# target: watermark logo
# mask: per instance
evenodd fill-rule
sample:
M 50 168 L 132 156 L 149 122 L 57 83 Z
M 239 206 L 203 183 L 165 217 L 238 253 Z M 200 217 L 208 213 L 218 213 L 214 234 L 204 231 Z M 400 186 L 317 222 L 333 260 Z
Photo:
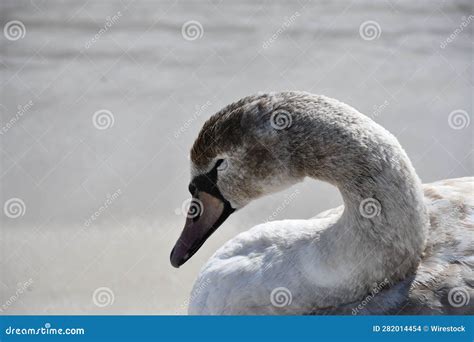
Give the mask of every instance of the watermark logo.
M 367 41 L 371 41 L 379 38 L 382 32 L 382 30 L 378 22 L 371 20 L 362 23 L 359 28 L 359 33 L 361 38 Z
M 17 111 L 13 117 L 11 117 L 9 121 L 5 123 L 5 125 L 0 128 L 0 135 L 3 135 L 7 133 L 20 119 L 22 117 L 28 112 L 30 111 L 34 104 L 35 103 L 31 100 L 24 105 L 18 105 L 17 107 Z M 6 109 L 4 105 L 0 105 L 1 107 Z
M 465 306 L 469 303 L 470 299 L 470 297 L 469 293 L 465 288 L 461 287 L 455 287 L 450 290 L 448 294 L 448 300 L 449 304 L 453 307 L 458 308 Z
M 45 326 L 35 327 L 21 327 L 8 326 L 5 330 L 6 335 L 15 335 L 19 336 L 30 335 L 48 336 L 57 335 L 85 335 L 85 328 L 58 328 L 52 327 L 51 323 L 48 322 L 43 325 Z
M 26 206 L 23 200 L 19 198 L 9 198 L 4 204 L 4 214 L 8 217 L 13 219 L 18 218 L 25 215 L 26 211 Z
M 284 287 L 278 287 L 274 289 L 273 289 L 270 296 L 270 300 L 272 305 L 278 308 L 280 308 L 291 305 L 292 301 L 292 294 L 290 290 L 288 288 Z
M 200 106 L 196 106 L 196 110 L 191 118 L 187 119 L 179 128 L 179 129 L 174 132 L 174 137 L 177 139 L 184 133 L 187 131 L 194 121 L 198 119 L 212 104 L 212 103 L 209 99 L 206 103 Z
M 95 305 L 99 307 L 104 307 L 108 306 L 113 305 L 115 298 L 114 293 L 110 288 L 106 287 L 99 287 L 94 291 L 92 296 L 92 300 Z
M 382 114 L 382 113 L 389 105 L 389 101 L 385 100 L 381 105 L 374 105 L 373 108 L 372 117 L 375 118 Z
M 7 22 L 4 27 L 4 35 L 8 40 L 13 41 L 19 40 L 24 38 L 26 34 L 26 30 L 25 26 L 21 21 L 17 20 L 13 20 L 8 22 Z
M 89 40 L 84 45 L 85 49 L 88 49 L 100 39 L 102 35 L 106 33 L 109 29 L 119 21 L 122 16 L 122 14 L 119 10 L 117 13 L 111 16 L 106 17 L 106 20 L 104 24 L 98 32 Z
M 448 117 L 448 123 L 451 128 L 455 130 L 460 130 L 466 128 L 470 125 L 470 119 L 469 114 L 464 110 L 458 109 L 451 112 Z
M 358 306 L 352 309 L 352 315 L 357 315 L 359 312 L 361 310 L 372 301 L 373 298 L 380 292 L 390 283 L 386 277 L 383 281 L 378 284 L 371 290 L 370 294 L 365 297 L 360 303 Z
M 185 40 L 192 41 L 199 39 L 203 37 L 204 31 L 202 24 L 198 21 L 194 20 L 191 20 L 186 22 L 182 25 L 181 32 L 182 36 Z
M 440 47 L 441 49 L 445 49 L 448 45 L 454 41 L 460 33 L 464 31 L 464 29 L 468 27 L 474 20 L 474 15 L 470 15 L 469 17 L 463 17 L 461 23 L 445 40 L 440 43 Z
M 362 200 L 359 206 L 359 211 L 362 216 L 366 218 L 373 218 L 381 214 L 382 207 L 379 201 L 373 198 L 367 198 L 363 200 Z
M 300 193 L 299 189 L 296 189 L 295 191 L 288 195 L 286 195 L 284 200 L 272 213 L 267 219 L 266 222 L 274 220 L 292 201 L 296 199 L 296 198 Z
M 277 130 L 283 130 L 289 128 L 292 124 L 292 116 L 288 111 L 284 110 L 276 110 L 276 111 L 272 113 L 270 119 L 270 123 L 273 128 Z
M 4 312 L 12 305 L 26 292 L 28 288 L 30 288 L 33 283 L 33 279 L 31 278 L 26 281 L 18 284 L 18 286 L 14 294 L 7 299 L 5 303 L 0 306 L 0 312 Z
M 300 13 L 296 11 L 296 12 L 289 17 L 285 17 L 283 23 L 271 37 L 263 42 L 262 46 L 264 50 L 265 49 L 269 48 L 279 37 L 282 34 L 290 27 L 293 25 L 296 20 L 300 15 Z
M 105 130 L 109 128 L 113 127 L 115 121 L 114 116 L 111 111 L 104 109 L 102 109 L 96 112 L 95 112 L 92 118 L 92 121 L 95 128 L 99 130 Z
M 182 303 L 178 309 L 177 314 L 181 314 L 189 305 L 189 303 L 196 299 L 199 295 L 202 292 L 211 284 L 211 280 L 207 278 L 207 279 L 199 283 L 199 285 L 193 288 L 192 292 L 189 298 Z
M 84 227 L 88 227 L 96 220 L 101 216 L 103 212 L 105 212 L 114 201 L 121 196 L 122 192 L 121 189 L 117 189 L 114 193 L 110 194 L 107 194 L 107 196 L 105 200 L 101 206 L 88 218 L 85 220 Z
M 180 208 L 175 209 L 175 214 L 178 215 L 182 215 L 188 218 L 193 219 L 198 217 L 201 216 L 204 211 L 204 207 L 202 202 L 199 199 L 195 198 L 185 200 L 182 204 Z

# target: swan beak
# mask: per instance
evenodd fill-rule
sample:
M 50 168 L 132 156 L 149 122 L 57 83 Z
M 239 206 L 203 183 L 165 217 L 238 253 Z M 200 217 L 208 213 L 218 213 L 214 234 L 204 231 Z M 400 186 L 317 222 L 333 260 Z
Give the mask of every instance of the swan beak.
M 228 202 L 213 196 L 201 190 L 197 195 L 194 196 L 190 205 L 184 228 L 170 255 L 170 259 L 172 266 L 178 268 L 193 256 L 218 227 L 225 221 L 230 214 L 234 211 Z

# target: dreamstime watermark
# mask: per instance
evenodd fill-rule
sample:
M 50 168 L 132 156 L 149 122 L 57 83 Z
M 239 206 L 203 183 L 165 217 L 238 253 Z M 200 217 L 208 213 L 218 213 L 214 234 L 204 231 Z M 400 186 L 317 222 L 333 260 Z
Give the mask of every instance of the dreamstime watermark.
M 194 121 L 198 119 L 212 104 L 213 103 L 209 100 L 204 103 L 204 104 L 200 106 L 196 106 L 196 110 L 193 114 L 193 116 L 185 121 L 174 133 L 174 137 L 177 139 L 184 133 L 187 131 Z
M 95 305 L 102 308 L 108 306 L 113 305 L 115 298 L 114 292 L 108 287 L 100 287 L 96 289 L 95 289 L 92 295 L 92 300 L 94 304 Z
M 26 28 L 24 24 L 21 21 L 17 20 L 13 20 L 8 22 L 7 22 L 4 27 L 4 35 L 8 40 L 13 41 L 19 40 L 24 38 L 26 34 Z
M 290 290 L 288 288 L 284 287 L 277 287 L 271 291 L 270 298 L 271 304 L 276 307 L 280 308 L 291 305 L 292 301 L 292 294 Z
M 3 135 L 7 133 L 20 119 L 22 117 L 27 113 L 30 111 L 34 104 L 35 103 L 31 100 L 24 105 L 18 105 L 17 107 L 17 111 L 14 116 L 3 125 L 0 129 L 0 135 Z
M 365 297 L 358 306 L 352 309 L 352 315 L 357 315 L 361 309 L 362 310 L 366 305 L 368 305 L 373 298 L 380 292 L 384 289 L 383 288 L 389 284 L 389 282 L 387 278 L 386 277 L 383 281 L 378 284 L 371 290 L 370 294 Z
M 292 123 L 292 114 L 285 110 L 276 110 L 271 114 L 270 121 L 271 126 L 276 130 L 283 130 L 288 128 L 291 127 Z
M 193 290 L 189 298 L 182 303 L 179 308 L 177 314 L 181 313 L 181 312 L 186 310 L 189 305 L 189 303 L 195 299 L 199 294 L 211 284 L 211 280 L 208 278 L 203 282 L 202 282 L 195 288 L 193 288 Z
M 94 213 L 90 215 L 90 217 L 86 219 L 84 223 L 84 227 L 88 227 L 96 220 L 100 217 L 102 213 L 106 211 L 109 207 L 122 193 L 121 189 L 117 189 L 114 193 L 110 194 L 107 194 L 106 200 L 103 203 Z
M 369 20 L 362 23 L 359 28 L 359 33 L 361 38 L 367 41 L 371 41 L 379 38 L 382 32 L 381 26 L 378 22 L 371 20 Z
M 202 202 L 199 199 L 195 198 L 184 200 L 180 208 L 176 208 L 175 210 L 175 214 L 178 215 L 182 215 L 188 218 L 192 219 L 201 216 L 204 211 L 204 207 Z
M 389 101 L 387 100 L 386 100 L 380 105 L 374 105 L 373 108 L 372 117 L 374 118 L 379 116 L 389 105 Z
M 105 130 L 109 128 L 113 127 L 115 120 L 113 113 L 111 111 L 104 109 L 100 109 L 102 110 L 97 111 L 93 114 L 92 121 L 93 124 L 96 129 L 101 130 Z
M 111 16 L 106 17 L 106 20 L 104 24 L 96 34 L 89 40 L 84 44 L 84 49 L 88 49 L 100 39 L 102 35 L 106 33 L 109 29 L 119 21 L 122 16 L 122 14 L 119 10 L 117 13 Z
M 453 307 L 458 308 L 468 305 L 469 301 L 470 301 L 470 297 L 469 293 L 466 288 L 462 287 L 455 287 L 450 290 L 448 294 L 448 300 L 449 304 Z
M 462 21 L 460 25 L 443 41 L 439 44 L 441 49 L 445 49 L 448 45 L 454 41 L 460 33 L 464 31 L 464 29 L 468 27 L 474 20 L 474 15 L 470 15 L 469 17 L 462 17 Z
M 461 109 L 458 109 L 451 112 L 448 117 L 448 123 L 451 128 L 456 130 L 460 130 L 466 128 L 470 125 L 470 119 L 469 115 L 466 111 Z
M 362 216 L 366 218 L 373 218 L 379 215 L 380 215 L 382 208 L 381 203 L 377 200 L 373 198 L 367 198 L 363 200 L 362 200 L 359 206 L 359 211 Z
M 10 218 L 15 219 L 25 215 L 26 211 L 26 206 L 23 200 L 19 198 L 11 198 L 6 201 L 5 201 L 3 209 L 6 216 Z
M 199 21 L 193 20 L 191 20 L 186 22 L 182 25 L 181 32 L 183 38 L 188 41 L 193 41 L 202 38 L 204 34 L 204 30 L 202 25 Z
M 297 11 L 289 17 L 285 17 L 283 23 L 271 37 L 263 42 L 262 46 L 264 50 L 265 49 L 269 48 L 279 37 L 282 34 L 292 25 L 293 25 L 296 20 L 300 15 L 301 14 Z
M 5 302 L 5 303 L 0 306 L 0 312 L 4 312 L 12 305 L 26 292 L 28 288 L 30 288 L 33 283 L 33 279 L 31 278 L 27 280 L 27 281 L 19 283 L 17 288 L 14 294 L 9 297 Z
M 45 323 L 43 327 L 35 328 L 26 327 L 19 328 L 8 326 L 5 330 L 6 335 L 85 335 L 85 328 L 53 328 L 50 323 Z
M 300 193 L 299 189 L 295 189 L 291 194 L 285 196 L 285 198 L 281 204 L 277 207 L 267 219 L 266 222 L 274 220 L 293 200 L 297 197 Z

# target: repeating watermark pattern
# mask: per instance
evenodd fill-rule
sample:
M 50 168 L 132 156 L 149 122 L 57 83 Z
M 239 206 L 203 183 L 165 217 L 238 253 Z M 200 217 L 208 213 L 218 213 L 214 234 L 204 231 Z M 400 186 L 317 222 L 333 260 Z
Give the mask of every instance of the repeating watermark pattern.
M 372 299 L 380 292 L 384 289 L 383 288 L 389 284 L 389 282 L 387 278 L 385 278 L 385 279 L 374 287 L 366 297 L 362 300 L 358 306 L 352 309 L 352 315 L 357 315 L 365 306 L 369 304 Z
M 455 287 L 450 290 L 448 294 L 448 300 L 449 304 L 453 307 L 458 308 L 465 306 L 468 304 L 470 300 L 470 296 L 468 291 L 463 287 Z
M 204 208 L 203 204 L 199 199 L 195 198 L 185 200 L 182 204 L 180 208 L 175 209 L 175 214 L 178 215 L 182 215 L 186 217 L 191 219 L 199 217 L 204 212 Z
M 193 290 L 189 298 L 184 301 L 180 306 L 177 313 L 179 314 L 183 311 L 185 311 L 191 301 L 192 301 L 205 289 L 211 284 L 211 281 L 208 277 L 205 281 L 200 283 L 198 287 L 193 288 Z
M 292 301 L 292 294 L 290 290 L 288 288 L 284 287 L 277 287 L 271 291 L 270 298 L 271 304 L 276 307 L 280 308 L 291 305 Z
M 265 49 L 269 48 L 279 37 L 282 34 L 292 25 L 293 25 L 296 20 L 300 15 L 301 14 L 297 11 L 289 17 L 285 17 L 283 23 L 271 37 L 263 42 L 262 46 L 264 50 Z
M 196 110 L 193 114 L 193 116 L 185 121 L 174 133 L 174 137 L 177 139 L 184 133 L 187 131 L 194 121 L 196 121 L 212 104 L 212 103 L 209 99 L 207 102 L 200 106 L 196 106 Z
M 283 130 L 288 128 L 291 127 L 292 123 L 292 114 L 285 110 L 275 110 L 271 115 L 270 119 L 270 123 L 273 128 L 277 130 Z
M 34 104 L 35 103 L 31 100 L 24 105 L 18 105 L 17 110 L 17 111 L 14 116 L 3 125 L 0 130 L 0 135 L 3 135 L 7 133 L 11 128 L 15 126 L 15 125 L 20 119 L 22 117 L 27 113 L 30 111 Z
M 23 200 L 19 198 L 10 198 L 4 203 L 4 207 L 3 207 L 5 215 L 10 218 L 15 219 L 25 215 L 26 211 L 26 206 Z
M 373 108 L 372 117 L 375 118 L 382 114 L 382 113 L 389 105 L 390 104 L 388 100 L 386 100 L 380 105 L 374 105 Z
M 119 10 L 117 13 L 111 16 L 106 17 L 106 20 L 104 24 L 96 34 L 89 40 L 84 44 L 84 49 L 88 49 L 100 39 L 102 35 L 106 33 L 109 29 L 119 21 L 122 16 L 122 14 Z
M 4 27 L 4 35 L 8 40 L 13 41 L 19 40 L 24 38 L 26 34 L 26 28 L 24 24 L 21 21 L 17 20 L 13 20 L 8 22 L 7 22 Z
M 441 49 L 445 49 L 448 45 L 454 41 L 460 33 L 464 31 L 464 29 L 468 27 L 474 20 L 474 15 L 470 15 L 469 17 L 462 17 L 462 19 L 461 23 L 445 40 L 440 43 L 440 47 Z
M 33 279 L 31 278 L 27 280 L 27 281 L 19 283 L 17 288 L 14 294 L 7 299 L 5 303 L 0 306 L 0 312 L 4 312 L 12 305 L 26 292 L 28 288 L 30 288 L 33 283 Z
M 107 194 L 106 200 L 103 203 L 90 217 L 86 219 L 84 223 L 84 227 L 88 227 L 96 220 L 100 217 L 102 213 L 106 211 L 109 206 L 118 198 L 120 197 L 122 193 L 121 189 L 117 189 L 114 193 L 110 194 Z
M 369 20 L 362 23 L 359 28 L 359 33 L 361 38 L 367 41 L 371 41 L 379 38 L 382 32 L 381 26 L 378 22 L 371 20 Z
M 199 21 L 193 20 L 191 20 L 186 22 L 182 25 L 181 32 L 183 38 L 188 41 L 193 41 L 202 38 L 204 34 L 204 30 L 202 25 Z
M 461 109 L 458 109 L 451 112 L 448 117 L 448 123 L 451 128 L 456 130 L 460 130 L 466 128 L 470 125 L 470 119 L 469 115 L 466 111 Z
M 373 198 L 367 198 L 363 200 L 362 200 L 359 206 L 359 211 L 362 216 L 366 218 L 373 218 L 381 214 L 382 207 L 379 201 Z
M 108 306 L 113 305 L 115 298 L 114 292 L 108 287 L 100 287 L 93 291 L 92 300 L 94 304 L 95 305 L 99 307 L 104 307 Z
M 105 109 L 101 109 L 101 110 L 95 112 L 92 118 L 92 121 L 95 128 L 99 130 L 105 130 L 109 128 L 113 127 L 115 120 L 113 113 L 110 111 Z
M 284 200 L 272 213 L 267 219 L 266 222 L 271 221 L 273 221 L 280 213 L 284 211 L 284 210 L 300 193 L 299 189 L 295 189 L 295 191 L 288 195 L 286 195 Z

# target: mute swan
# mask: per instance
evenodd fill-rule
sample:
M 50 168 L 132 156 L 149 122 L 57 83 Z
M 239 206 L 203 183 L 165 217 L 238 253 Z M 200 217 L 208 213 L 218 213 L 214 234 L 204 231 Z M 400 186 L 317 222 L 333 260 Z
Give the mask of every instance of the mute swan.
M 189 186 L 193 199 L 185 226 L 170 256 L 172 265 L 178 267 L 185 263 L 233 211 L 240 209 L 256 198 L 288 187 L 308 177 L 328 182 L 336 186 L 342 194 L 344 206 L 323 213 L 312 219 L 275 221 L 259 225 L 235 237 L 220 248 L 201 270 L 191 295 L 189 314 L 459 314 L 474 313 L 473 295 L 474 277 L 473 178 L 452 179 L 422 186 L 408 157 L 394 136 L 370 119 L 349 106 L 333 99 L 304 92 L 283 92 L 249 96 L 224 108 L 205 123 L 191 150 L 191 182 Z

